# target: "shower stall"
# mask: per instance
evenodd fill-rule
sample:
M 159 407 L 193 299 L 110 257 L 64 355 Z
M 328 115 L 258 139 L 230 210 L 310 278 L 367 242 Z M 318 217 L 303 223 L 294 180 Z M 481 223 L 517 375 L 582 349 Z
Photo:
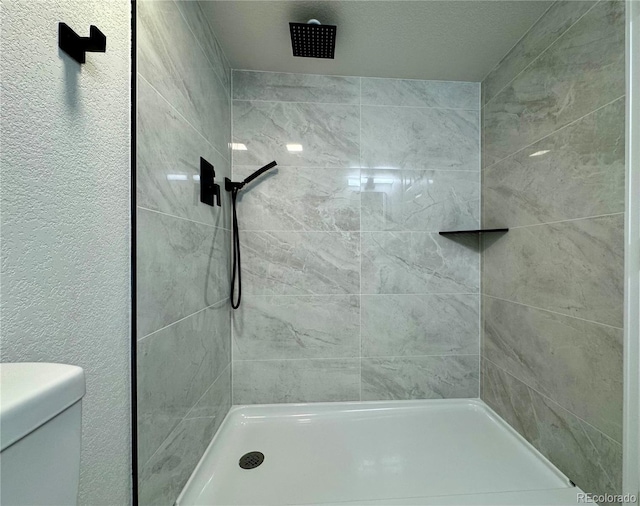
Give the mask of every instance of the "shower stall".
M 625 126 L 629 116 L 627 3 L 618 0 L 339 2 L 137 0 L 136 5 L 136 244 L 137 500 L 140 505 L 269 504 L 524 504 L 632 503 L 633 485 L 630 425 L 634 402 L 629 385 L 636 367 L 629 357 L 633 303 L 625 308 L 625 251 L 637 222 L 629 221 L 629 165 Z M 205 187 L 222 189 L 217 199 L 200 199 Z

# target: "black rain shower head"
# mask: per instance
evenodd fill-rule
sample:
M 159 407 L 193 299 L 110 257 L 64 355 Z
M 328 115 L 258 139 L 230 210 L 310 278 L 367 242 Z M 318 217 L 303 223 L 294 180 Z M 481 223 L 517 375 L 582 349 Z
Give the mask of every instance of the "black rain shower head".
M 335 49 L 336 33 L 337 27 L 334 25 L 322 25 L 316 20 L 311 20 L 307 23 L 289 23 L 291 37 L 293 56 L 297 57 L 320 58 L 334 59 Z

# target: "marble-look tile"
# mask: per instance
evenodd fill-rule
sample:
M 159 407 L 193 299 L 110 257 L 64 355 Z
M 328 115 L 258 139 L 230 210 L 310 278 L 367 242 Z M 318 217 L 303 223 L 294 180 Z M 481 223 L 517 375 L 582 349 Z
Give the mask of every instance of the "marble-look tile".
M 479 390 L 479 355 L 457 356 L 447 356 L 372 358 L 362 359 L 362 400 L 394 400 L 456 398 L 477 398 Z
M 339 401 L 358 401 L 359 397 L 360 359 L 329 359 L 327 360 L 279 360 L 257 361 L 233 361 L 233 404 L 285 403 Z
M 230 94 L 218 77 L 215 70 L 173 1 L 147 1 L 137 1 L 137 56 L 138 72 L 170 103 L 222 154 L 228 154 L 230 138 Z
M 137 205 L 146 208 L 230 229 L 230 201 L 223 192 L 223 207 L 210 207 L 200 202 L 200 156 L 204 158 L 214 165 L 217 180 L 222 181 L 224 177 L 230 177 L 230 163 L 187 123 L 143 78 L 139 78 L 137 100 L 137 143 L 136 147 L 137 165 Z
M 555 2 L 549 9 L 485 78 L 482 83 L 483 106 L 490 100 L 519 73 L 555 41 L 597 2 L 593 1 L 584 1 L 572 0 Z
M 214 418 L 213 432 L 215 433 L 224 419 L 230 408 L 231 402 L 231 377 L 232 365 L 229 363 L 214 381 L 205 393 L 187 414 L 185 420 L 205 417 L 210 418 Z
M 434 294 L 430 295 L 362 295 L 362 357 L 432 355 L 456 355 L 477 354 L 479 350 L 479 295 L 463 294 Z
M 230 304 L 226 301 L 197 313 L 137 342 L 138 398 L 138 460 L 145 463 L 173 429 L 200 398 L 215 379 L 230 363 Z
M 144 336 L 193 313 L 227 298 L 230 284 L 229 267 L 230 231 L 142 209 L 137 210 L 137 313 L 138 336 Z
M 359 113 L 359 106 L 349 105 L 273 102 L 248 101 L 233 101 L 233 142 L 245 145 L 247 149 L 234 151 L 234 165 L 253 165 L 259 167 L 275 159 L 282 166 L 331 167 L 358 167 L 360 154 L 359 143 L 360 128 Z M 302 151 L 289 151 L 286 145 L 297 144 L 301 146 Z
M 437 234 L 416 232 L 362 232 L 362 294 L 438 293 L 477 293 L 479 289 L 479 259 L 478 238 L 474 236 L 451 239 Z
M 334 358 L 359 357 L 360 349 L 360 306 L 359 297 L 353 295 L 337 296 L 245 296 L 239 309 L 233 313 L 234 342 L 234 356 L 235 360 L 323 358 Z
M 189 0 L 191 1 L 178 0 L 176 3 L 184 18 L 194 34 L 198 42 L 203 49 L 210 63 L 223 83 L 230 96 L 231 84 L 231 67 L 216 37 L 214 30 L 209 21 L 213 15 L 210 2 Z
M 362 131 L 361 135 L 362 165 L 369 168 L 380 168 L 426 170 L 436 169 L 445 170 L 465 170 L 478 171 L 480 162 L 479 129 L 479 111 L 379 106 L 362 106 Z
M 484 163 L 488 166 L 527 146 L 567 124 L 624 95 L 625 91 L 625 2 L 603 0 L 586 14 L 547 51 L 509 84 L 485 108 L 485 150 Z
M 622 330 L 585 321 L 492 298 L 487 296 L 483 301 L 484 331 L 483 356 L 501 368 L 555 401 L 620 443 L 622 435 L 623 347 L 623 334 Z
M 503 418 L 585 492 L 599 494 L 608 493 L 617 494 L 621 493 L 622 464 L 622 449 L 621 445 L 570 413 L 554 402 L 536 392 L 486 360 L 483 360 L 484 400 Z
M 414 107 L 442 108 L 480 110 L 480 84 L 476 82 L 435 81 L 375 78 L 362 78 L 362 105 L 384 105 Z
M 252 232 L 246 231 L 241 233 L 243 289 L 244 294 L 269 295 L 349 294 L 356 294 L 360 292 L 360 253 L 359 234 L 347 232 Z
M 624 214 L 512 229 L 490 245 L 484 247 L 483 291 L 488 295 L 622 328 L 623 320 L 623 294 Z
M 194 417 L 190 417 L 191 413 L 175 428 L 148 462 L 141 466 L 139 477 L 139 504 L 146 506 L 172 506 L 216 432 L 230 407 L 230 366 L 216 381 L 194 409 Z
M 259 100 L 270 101 L 348 104 L 358 105 L 360 101 L 360 78 L 324 75 L 298 74 L 233 70 L 233 98 L 237 100 Z
M 518 226 L 624 212 L 625 198 L 625 99 L 621 99 L 585 117 L 506 159 L 486 169 L 483 174 L 483 219 L 485 226 L 501 225 Z
M 480 178 L 478 172 L 464 171 L 371 170 L 361 170 L 362 231 L 382 231 L 386 230 L 419 231 L 461 230 L 478 228 L 480 209 Z
M 241 230 L 344 231 L 360 231 L 360 176 L 359 169 L 321 169 L 293 167 L 276 168 L 243 189 L 239 199 L 239 225 Z M 234 166 L 234 180 L 242 180 L 258 167 Z

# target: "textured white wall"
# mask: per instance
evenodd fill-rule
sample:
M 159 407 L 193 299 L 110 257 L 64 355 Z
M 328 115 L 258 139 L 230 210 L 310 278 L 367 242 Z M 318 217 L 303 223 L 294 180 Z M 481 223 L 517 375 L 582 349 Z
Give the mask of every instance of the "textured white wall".
M 130 209 L 130 42 L 131 7 L 127 0 L 68 1 L 2 0 L 1 57 L 2 122 L 1 129 L 1 209 L 2 270 L 1 303 L 2 330 L 1 361 L 49 361 L 69 363 L 84 367 L 88 384 L 83 406 L 83 440 L 80 503 L 120 505 L 130 503 Z M 57 44 L 57 22 L 64 21 L 81 35 L 88 36 L 89 24 L 95 24 L 107 35 L 107 53 L 88 53 L 87 63 L 81 66 L 59 51 Z

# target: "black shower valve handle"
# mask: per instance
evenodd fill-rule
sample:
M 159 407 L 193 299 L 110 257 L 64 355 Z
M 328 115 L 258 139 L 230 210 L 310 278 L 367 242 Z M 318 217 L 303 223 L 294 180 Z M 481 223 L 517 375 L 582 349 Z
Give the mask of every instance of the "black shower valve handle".
M 202 157 L 200 159 L 200 201 L 205 204 L 212 206 L 216 205 L 220 208 L 221 204 L 220 185 L 215 183 L 215 173 L 214 166 Z

